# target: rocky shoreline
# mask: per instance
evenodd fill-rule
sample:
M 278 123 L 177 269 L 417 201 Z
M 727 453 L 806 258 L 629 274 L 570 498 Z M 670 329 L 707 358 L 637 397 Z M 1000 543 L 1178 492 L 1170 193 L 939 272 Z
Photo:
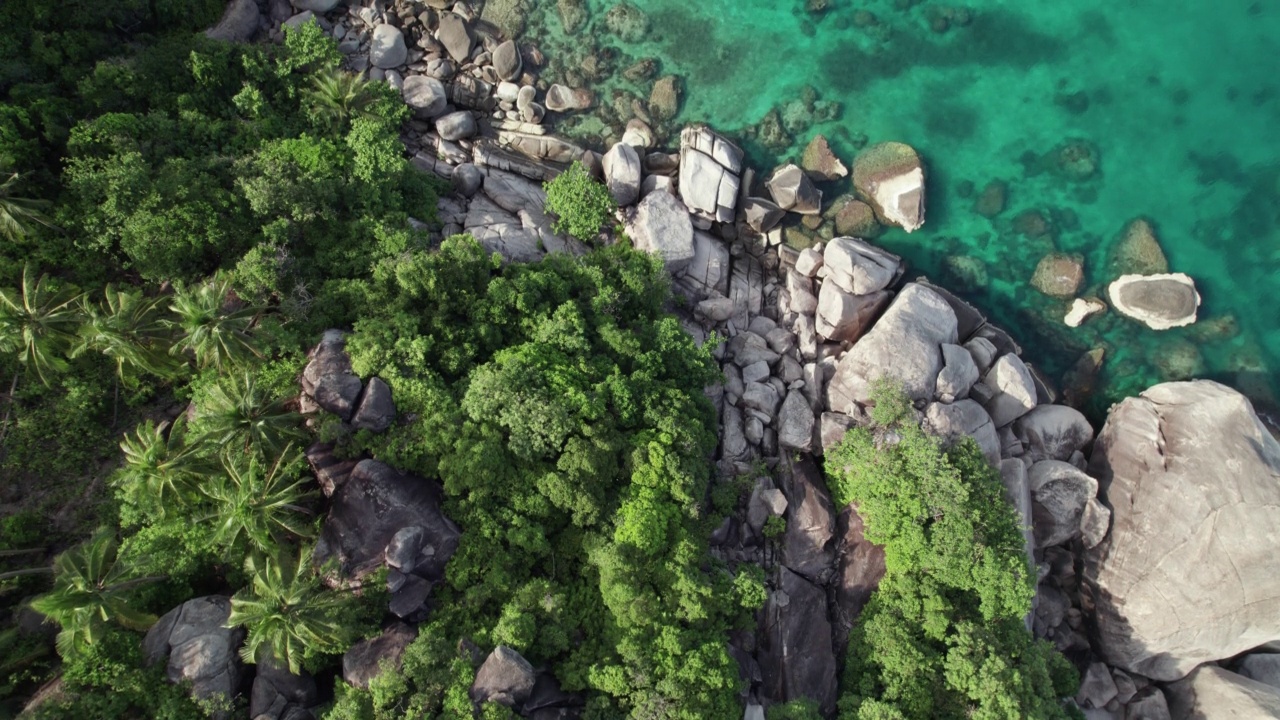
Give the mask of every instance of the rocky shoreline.
M 585 245 L 552 232 L 541 183 L 579 160 L 606 184 L 622 209 L 618 220 L 637 247 L 662 257 L 682 304 L 675 309 L 689 333 L 702 343 L 715 334 L 725 382 L 707 391 L 721 418 L 717 463 L 722 476 L 753 475 L 751 499 L 712 534 L 713 553 L 732 565 L 755 562 L 769 572 L 771 592 L 756 631 L 727 638 L 747 686 L 743 718 L 763 718 L 765 707 L 797 698 L 815 699 L 826 717 L 835 714 L 837 664 L 850 628 L 884 572 L 883 553 L 865 539 L 854 507 L 833 507 L 817 460 L 852 427 L 864 425 L 871 381 L 888 374 L 904 384 L 925 427 L 948 442 L 972 436 L 1004 480 L 1009 500 L 1021 515 L 1039 584 L 1030 626 L 1080 667 L 1084 681 L 1075 700 L 1089 718 L 1229 717 L 1233 711 L 1280 714 L 1280 656 L 1249 652 L 1280 639 L 1280 588 L 1273 548 L 1280 447 L 1238 392 L 1204 381 L 1159 385 L 1117 407 L 1099 434 L 1021 355 L 1017 342 L 957 296 L 922 278 L 909 281 L 902 260 L 862 239 L 859 229 L 885 224 L 913 231 L 925 221 L 925 166 L 911 147 L 892 142 L 866 148 L 850 163 L 857 196 L 825 208 L 816 182 L 850 173 L 824 142 L 812 144 L 803 161 L 757 175 L 736 144 L 703 125 L 684 127 L 674 151 L 658 147 L 652 126 L 638 115 L 603 156 L 550 133 L 547 122 L 595 103 L 589 92 L 537 80 L 546 58 L 504 33 L 500 2 L 340 3 L 335 0 L 234 0 L 212 36 L 241 41 L 313 20 L 339 41 L 348 68 L 400 88 L 414 115 L 403 136 L 416 168 L 450 181 L 455 193 L 440 200 L 435 238 L 465 232 L 509 261 L 535 261 L 549 252 L 584 253 Z M 459 539 L 430 496 L 399 504 L 414 510 L 348 548 L 341 527 L 359 527 L 360 508 L 337 502 L 326 524 L 324 551 L 362 562 L 343 571 L 348 581 L 385 563 L 394 574 L 393 613 L 410 623 L 421 618 L 430 589 Z M 354 424 L 393 422 L 392 398 L 369 400 L 380 380 L 354 378 L 337 333 L 316 347 L 304 378 L 304 398 Z M 1189 277 L 1154 274 L 1120 278 L 1109 291 L 1114 308 L 1157 329 L 1193 322 L 1200 299 Z M 572 717 L 572 701 L 533 703 L 530 692 L 547 679 L 507 647 L 489 653 L 472 692 L 513 706 L 527 717 Z M 328 496 L 372 483 L 395 495 L 408 480 L 375 460 L 337 462 L 316 446 L 307 453 Z M 785 243 L 780 224 L 789 212 L 810 219 L 826 212 L 837 234 L 800 251 Z M 354 647 L 343 672 L 354 684 L 366 685 L 370 657 L 397 660 L 414 631 L 397 624 L 386 652 Z M 1047 267 L 1045 287 L 1076 286 L 1069 267 Z M 1066 321 L 1077 324 L 1106 304 L 1079 299 Z M 763 532 L 772 516 L 786 521 L 776 544 Z M 1065 396 L 1086 391 L 1090 380 L 1087 366 Z M 1191 485 L 1202 495 L 1189 501 L 1181 489 Z

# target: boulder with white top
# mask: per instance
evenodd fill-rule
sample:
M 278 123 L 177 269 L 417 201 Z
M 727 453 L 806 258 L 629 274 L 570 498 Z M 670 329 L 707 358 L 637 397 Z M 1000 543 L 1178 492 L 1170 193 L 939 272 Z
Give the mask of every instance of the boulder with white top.
M 1163 330 L 1189 325 L 1195 322 L 1201 300 L 1192 278 L 1182 273 L 1154 275 L 1123 275 L 1108 286 L 1108 297 L 1117 312 L 1143 323 L 1153 330 Z
M 868 147 L 855 158 L 852 171 L 854 188 L 871 205 L 881 223 L 898 226 L 910 233 L 921 227 L 925 220 L 925 176 L 922 162 L 917 152 L 907 144 L 887 142 Z

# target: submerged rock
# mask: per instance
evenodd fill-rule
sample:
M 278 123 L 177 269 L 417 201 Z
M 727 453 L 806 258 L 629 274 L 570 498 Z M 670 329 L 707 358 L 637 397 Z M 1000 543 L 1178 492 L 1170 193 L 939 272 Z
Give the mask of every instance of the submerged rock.
M 1060 253 L 1051 253 L 1044 256 L 1037 265 L 1031 280 L 1031 285 L 1041 292 L 1052 297 L 1072 297 L 1084 281 L 1083 259 L 1079 256 Z
M 858 192 L 873 208 L 882 223 L 901 227 L 910 233 L 923 225 L 925 218 L 925 177 L 922 161 L 914 149 L 902 143 L 888 142 L 871 146 L 860 153 L 853 163 L 853 183 Z
M 1158 275 L 1124 275 L 1108 286 L 1108 296 L 1114 308 L 1123 315 L 1139 321 L 1156 330 L 1162 330 L 1190 325 L 1195 322 L 1201 299 L 1191 278 L 1183 273 Z
M 1155 275 L 1168 273 L 1170 268 L 1166 257 L 1160 245 L 1150 222 L 1142 217 L 1129 222 L 1113 245 L 1108 257 L 1109 270 L 1116 275 L 1136 274 L 1141 275 Z

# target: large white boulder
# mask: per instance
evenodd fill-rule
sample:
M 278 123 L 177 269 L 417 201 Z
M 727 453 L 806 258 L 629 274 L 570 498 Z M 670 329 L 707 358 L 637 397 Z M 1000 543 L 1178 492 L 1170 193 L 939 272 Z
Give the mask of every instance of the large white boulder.
M 1098 648 L 1110 664 L 1165 682 L 1179 679 L 1202 663 L 1230 657 L 1280 638 L 1280 494 L 1280 446 L 1258 418 L 1245 396 L 1210 380 L 1161 384 L 1116 405 L 1095 442 L 1090 469 L 1112 514 L 1110 535 L 1082 557 L 1084 586 L 1094 599 Z
M 669 272 L 676 272 L 688 266 L 695 256 L 694 231 L 688 212 L 682 202 L 673 195 L 663 192 L 656 192 L 648 195 L 638 204 L 626 224 L 626 231 L 636 248 L 660 256 Z
M 1154 275 L 1123 275 L 1108 286 L 1108 296 L 1112 304 L 1119 313 L 1139 321 L 1156 331 L 1185 326 L 1195 322 L 1201 300 L 1192 278 L 1182 273 Z

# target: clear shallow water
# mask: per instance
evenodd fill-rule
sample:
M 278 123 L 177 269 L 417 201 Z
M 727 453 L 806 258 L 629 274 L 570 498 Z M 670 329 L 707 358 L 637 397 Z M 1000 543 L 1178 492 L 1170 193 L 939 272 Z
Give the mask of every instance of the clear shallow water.
M 677 123 L 703 120 L 731 133 L 754 126 L 772 107 L 798 99 L 806 85 L 842 107 L 838 118 L 796 131 L 791 147 L 770 149 L 747 140 L 759 170 L 800 151 L 813 135 L 824 132 L 847 165 L 861 141 L 905 141 L 920 150 L 930 170 L 928 222 L 919 233 L 888 232 L 876 241 L 905 256 L 914 269 L 963 292 L 1020 340 L 1028 357 L 1058 379 L 1082 352 L 1101 345 L 1109 350 L 1095 411 L 1158 380 L 1213 376 L 1270 403 L 1280 364 L 1280 22 L 1280 3 L 1225 2 L 976 0 L 967 4 L 968 20 L 938 4 L 831 0 L 824 14 L 807 13 L 803 0 L 632 0 L 648 18 L 648 31 L 625 42 L 606 28 L 607 0 L 587 0 L 591 21 L 572 37 L 566 35 L 553 3 L 544 3 L 528 32 L 552 56 L 611 46 L 619 51 L 612 77 L 589 86 L 630 90 L 646 98 L 650 82 L 626 82 L 619 71 L 641 57 L 657 57 L 664 72 L 681 75 L 687 92 Z M 1158 333 L 1111 313 L 1073 331 L 1060 323 L 1068 301 L 1050 299 L 1030 287 L 1031 272 L 1046 251 L 1083 254 L 1087 279 L 1081 293 L 1102 296 L 1115 274 L 1107 265 L 1107 252 L 1128 221 L 1141 216 L 1153 223 L 1172 270 L 1195 277 L 1203 299 L 1198 326 Z M 1051 153 L 1069 141 L 1082 141 L 1097 151 L 1097 171 L 1083 180 L 1064 177 Z M 975 212 L 974 197 L 991 180 L 1004 180 L 1009 188 L 1006 209 L 992 219 Z M 966 283 L 950 269 L 958 256 L 984 271 Z M 1049 232 L 1027 233 L 1029 210 L 1049 221 Z M 953 19 L 945 33 L 930 27 L 939 14 Z M 857 11 L 870 11 L 878 21 L 871 27 Z

